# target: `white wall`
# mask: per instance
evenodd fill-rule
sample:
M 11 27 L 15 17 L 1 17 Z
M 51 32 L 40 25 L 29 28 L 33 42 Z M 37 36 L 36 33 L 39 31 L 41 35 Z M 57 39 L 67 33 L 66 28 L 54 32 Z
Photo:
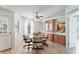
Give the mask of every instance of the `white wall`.
M 22 46 L 23 34 L 23 20 L 22 16 L 17 13 L 14 13 L 14 19 L 15 17 L 14 22 L 14 31 L 15 41 L 13 42 L 15 42 L 14 46 L 15 46 L 13 50 L 15 54 L 16 53 L 18 53 L 22 50 L 20 50 Z M 18 22 L 19 22 L 19 23 L 18 24 Z M 20 49 L 19 50 L 19 48 L 20 48 Z
M 22 47 L 21 45 L 23 44 L 21 44 L 22 43 L 23 37 L 22 36 L 23 35 L 23 24 L 25 24 L 23 22 L 24 19 L 23 18 L 21 15 L 18 14 L 18 13 L 0 7 L 0 14 L 2 16 L 10 17 L 11 20 L 10 20 L 9 26 L 10 26 L 11 38 L 12 39 L 12 51 L 13 53 L 19 53 L 21 50 L 19 48 L 20 48 L 20 45 Z M 17 28 L 18 25 L 18 21 L 19 21 L 19 32 Z M 9 43 L 9 42 L 8 43 Z M 19 50 L 18 50 L 19 49 Z
M 6 39 L 8 39 L 8 37 L 9 37 L 10 41 L 12 39 L 13 43 L 12 41 L 12 49 L 14 46 L 14 38 L 13 31 L 14 31 L 12 26 L 14 26 L 12 24 L 14 23 L 11 23 L 14 18 L 14 12 L 0 7 L 0 16 L 7 17 L 9 18 L 9 30 L 10 36 L 5 35 L 7 36 L 4 36 L 4 37 L 8 36 L 7 37 Z M 10 43 L 9 40 L 8 43 Z M 6 45 L 5 44 L 5 46 L 6 46 Z M 10 37 L 11 37 L 11 38 L 10 38 Z
M 14 18 L 13 19 L 14 15 L 14 12 L 3 8 L 1 6 L 0 8 L 0 16 L 6 17 L 10 19 L 9 22 L 10 22 L 9 25 L 10 23 L 9 27 L 13 27 L 11 26 L 11 22 Z M 10 28 L 10 33 L 12 29 L 13 28 Z
M 41 21 L 34 21 L 34 32 L 43 31 L 45 31 L 45 23 Z

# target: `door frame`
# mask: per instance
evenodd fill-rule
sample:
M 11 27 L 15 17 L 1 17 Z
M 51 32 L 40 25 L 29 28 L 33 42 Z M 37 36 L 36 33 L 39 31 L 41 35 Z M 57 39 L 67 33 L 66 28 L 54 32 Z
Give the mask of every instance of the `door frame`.
M 8 28 L 9 26 L 8 30 L 8 33 L 4 34 L 0 34 L 0 35 L 4 35 L 5 37 L 5 35 L 10 34 L 11 36 L 11 49 L 12 47 L 12 16 L 6 15 L 2 15 L 0 14 L 1 17 L 8 18 L 6 19 L 10 22 L 7 23 L 9 23 Z
M 72 13 L 68 15 L 68 24 L 69 22 L 69 17 L 74 17 L 75 15 L 79 15 L 79 10 L 78 10 L 76 11 L 75 11 Z M 68 48 L 72 48 L 70 47 L 69 46 L 69 23 L 68 25 Z M 75 45 L 75 47 L 76 47 L 76 46 Z

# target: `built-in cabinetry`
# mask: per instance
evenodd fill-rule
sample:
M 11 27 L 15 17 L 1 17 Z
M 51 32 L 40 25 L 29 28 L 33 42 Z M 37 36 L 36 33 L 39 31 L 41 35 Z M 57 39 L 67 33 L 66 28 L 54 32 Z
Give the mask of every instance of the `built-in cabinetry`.
M 53 38 L 54 42 L 55 42 L 65 46 L 65 40 L 66 40 L 64 35 L 62 35 L 54 34 L 54 40 Z
M 57 19 L 49 20 L 48 23 L 48 29 L 49 27 L 48 32 L 48 39 L 53 42 L 60 44 L 65 46 L 66 45 L 66 41 L 65 30 L 65 22 L 63 17 L 63 20 L 59 19 L 55 20 Z
M 53 40 L 54 36 L 54 35 L 50 33 L 52 33 L 56 30 L 54 29 L 55 27 L 55 20 L 49 20 L 48 23 L 48 33 L 49 31 L 48 35 L 48 39 L 51 41 L 55 41 Z
M 54 41 L 54 34 L 48 34 L 48 38 L 50 41 Z

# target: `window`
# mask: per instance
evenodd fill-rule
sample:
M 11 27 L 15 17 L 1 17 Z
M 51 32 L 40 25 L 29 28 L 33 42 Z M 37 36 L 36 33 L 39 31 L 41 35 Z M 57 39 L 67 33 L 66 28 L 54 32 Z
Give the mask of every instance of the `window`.
M 24 23 L 24 34 L 28 34 L 28 22 L 27 19 Z
M 46 26 L 46 32 L 48 32 L 48 22 L 47 21 L 45 22 Z
M 0 24 L 0 33 L 7 33 L 7 24 Z
M 0 34 L 7 33 L 8 33 L 8 19 L 4 17 L 1 17 L 0 15 Z
M 29 35 L 33 34 L 33 21 L 30 21 L 26 20 L 24 24 L 24 34 L 28 34 Z
M 28 24 L 28 34 L 32 33 L 31 32 L 31 26 L 32 25 Z

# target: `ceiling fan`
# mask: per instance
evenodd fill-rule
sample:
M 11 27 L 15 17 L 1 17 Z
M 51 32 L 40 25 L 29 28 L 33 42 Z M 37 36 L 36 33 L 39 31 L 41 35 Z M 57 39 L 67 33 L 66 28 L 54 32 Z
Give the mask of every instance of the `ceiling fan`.
M 41 20 L 45 19 L 44 18 L 44 16 L 42 16 L 38 15 L 38 12 L 36 12 L 35 15 L 35 19 L 40 21 Z

